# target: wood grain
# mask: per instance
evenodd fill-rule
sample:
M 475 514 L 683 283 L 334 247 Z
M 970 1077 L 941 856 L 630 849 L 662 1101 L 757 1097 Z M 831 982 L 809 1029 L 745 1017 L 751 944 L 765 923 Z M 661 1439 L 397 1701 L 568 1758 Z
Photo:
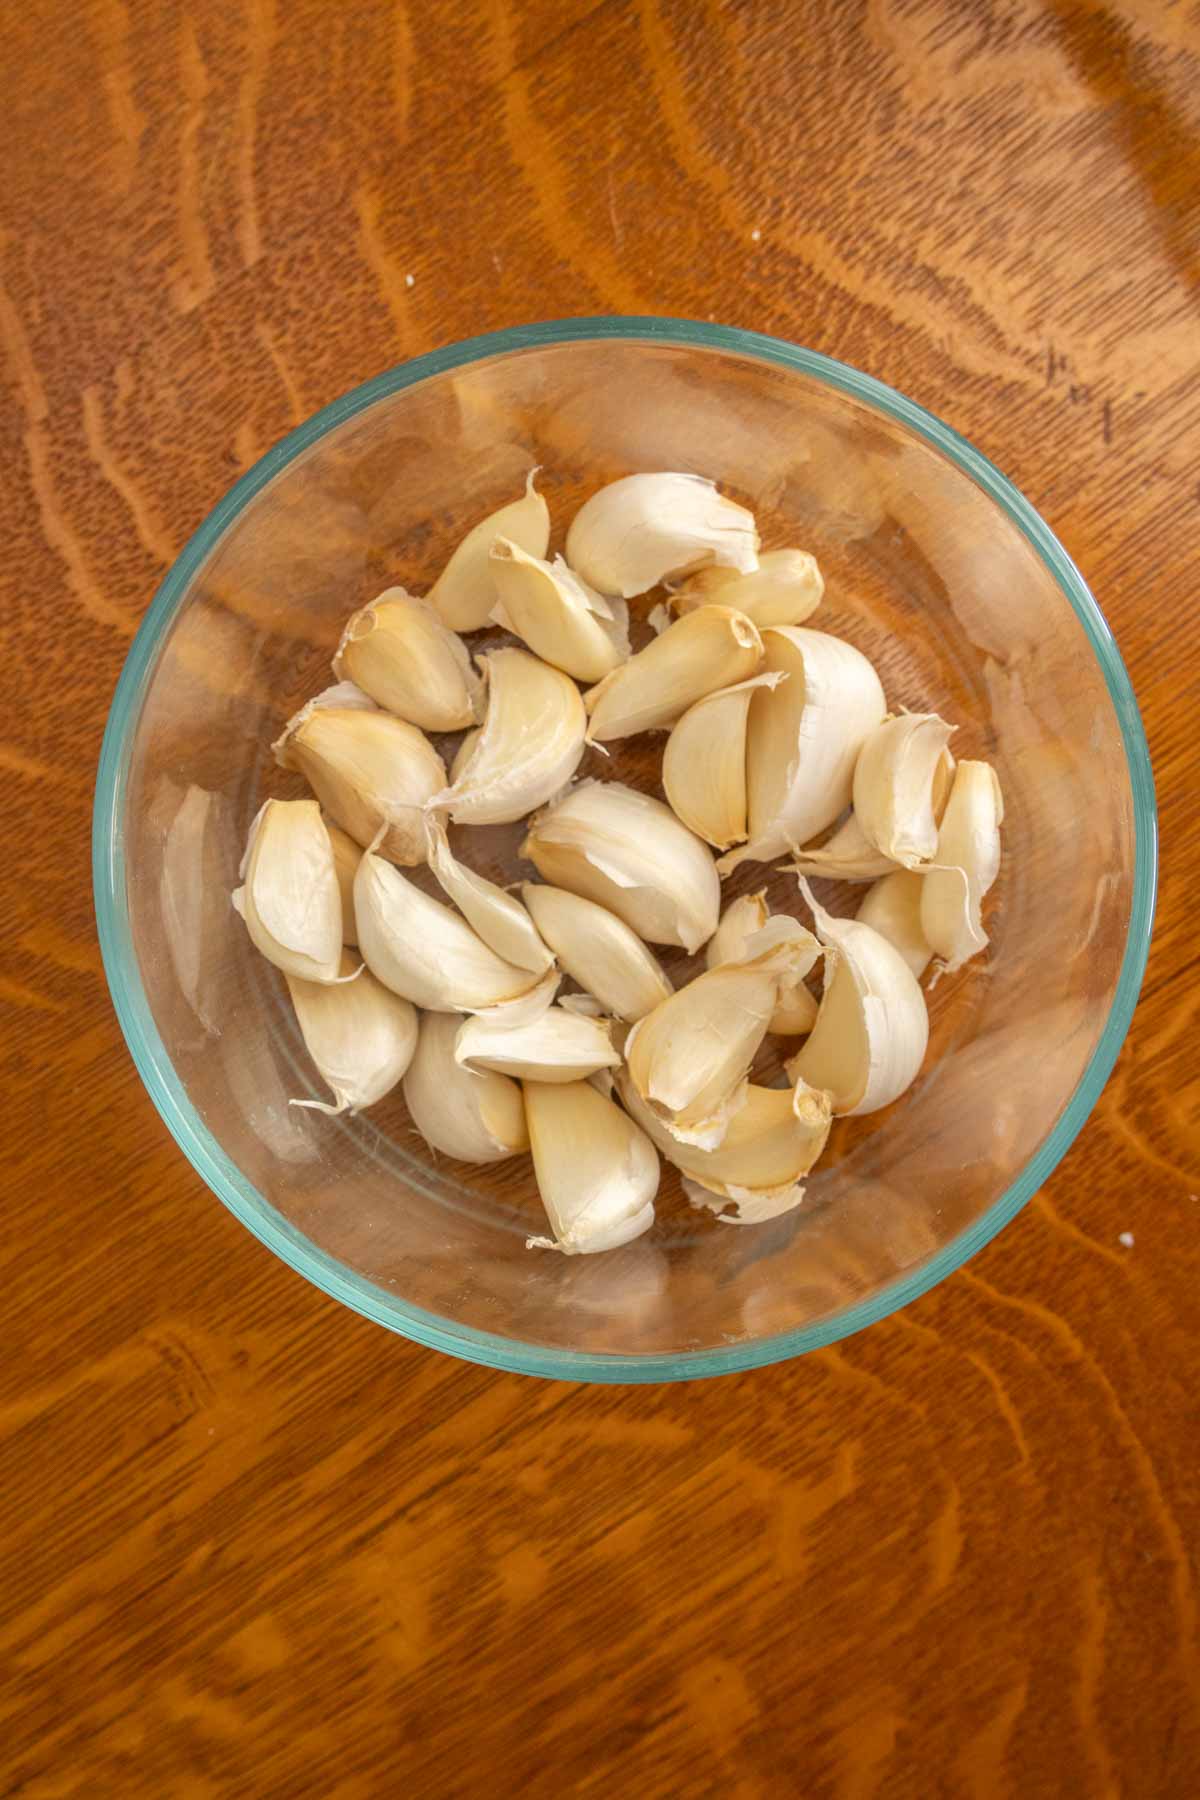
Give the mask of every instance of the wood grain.
M 40 0 L 0 25 L 0 534 L 8 700 L 0 727 L 0 1001 L 4 1022 L 6 1351 L 0 1374 L 0 1789 L 25 1796 L 622 1794 L 687 1796 L 1191 1796 L 1200 1790 L 1196 1609 L 1200 1138 L 1194 897 L 1200 862 L 1195 780 L 1200 266 L 1200 12 L 1165 0 L 804 0 L 614 0 L 413 6 Z M 1084 1136 L 1027 1212 L 965 1270 L 896 1318 L 800 1363 L 682 1389 L 588 1390 L 496 1375 L 429 1355 L 340 1310 L 258 1248 L 186 1167 L 135 1079 L 108 1001 L 93 933 L 86 848 L 97 742 L 121 660 L 161 572 L 234 476 L 309 412 L 399 358 L 507 322 L 605 310 L 676 313 L 773 330 L 872 369 L 959 426 L 1014 476 L 1092 578 L 1130 667 L 1155 755 L 1165 856 L 1159 927 L 1133 1036 Z

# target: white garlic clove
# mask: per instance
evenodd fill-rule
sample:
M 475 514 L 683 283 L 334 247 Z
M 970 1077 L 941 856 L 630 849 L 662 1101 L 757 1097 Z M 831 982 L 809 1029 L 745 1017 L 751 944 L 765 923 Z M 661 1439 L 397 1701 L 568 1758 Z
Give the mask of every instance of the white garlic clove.
M 285 973 L 318 983 L 338 980 L 342 943 L 342 908 L 333 849 L 316 801 L 271 799 L 265 802 L 252 822 L 240 871 L 243 884 L 231 897 L 257 950 Z
M 368 971 L 343 951 L 340 972 L 343 979 L 334 984 L 322 984 L 287 976 L 288 987 L 305 1045 L 317 1069 L 334 1094 L 334 1105 L 319 1101 L 292 1100 L 291 1104 L 332 1114 L 355 1113 L 385 1097 L 403 1077 L 413 1057 L 418 1033 L 416 1008 L 378 983 Z
M 455 1015 L 430 1011 L 421 1017 L 417 1047 L 403 1083 L 404 1097 L 414 1124 L 431 1148 L 466 1163 L 485 1164 L 502 1161 L 528 1150 L 529 1140 L 521 1091 L 517 1083 L 502 1074 L 472 1072 L 456 1062 L 454 1052 L 460 1022 Z
M 497 510 L 474 527 L 457 547 L 427 598 L 444 623 L 454 631 L 472 631 L 487 626 L 496 597 L 488 561 L 493 540 L 503 536 L 533 557 L 544 558 L 549 543 L 550 527 L 549 513 L 545 500 L 534 488 L 536 469 L 529 472 L 523 497 Z
M 568 563 L 592 586 L 602 593 L 630 599 L 669 579 L 713 563 L 748 572 L 756 567 L 759 540 L 752 513 L 718 493 L 714 483 L 696 475 L 677 473 L 643 473 L 625 477 L 602 488 L 583 505 L 569 528 L 566 550 Z
M 337 677 L 352 681 L 388 712 L 428 731 L 453 731 L 473 724 L 481 713 L 481 685 L 463 641 L 444 624 L 430 603 L 394 587 L 354 613 L 345 626 L 332 666 Z
M 865 740 L 855 766 L 852 793 L 855 818 L 866 839 L 893 862 L 910 869 L 929 862 L 936 852 L 938 828 L 935 812 L 935 786 L 953 728 L 935 714 L 904 714 L 884 720 Z
M 738 897 L 724 910 L 716 932 L 705 948 L 706 964 L 709 970 L 725 964 L 742 962 L 752 951 L 749 946 L 763 943 L 760 935 L 771 921 L 765 889 L 752 894 Z M 817 1014 L 817 1000 L 800 978 L 791 980 L 781 979 L 778 998 L 767 1029 L 770 1035 L 798 1036 L 810 1031 Z
M 654 1200 L 659 1184 L 659 1159 L 652 1144 L 627 1115 L 586 1080 L 568 1084 L 524 1082 L 523 1090 L 535 1175 L 554 1238 L 535 1237 L 527 1240 L 530 1247 L 555 1248 L 566 1254 L 588 1254 L 615 1248 L 643 1234 L 654 1223 Z
M 897 865 L 870 843 L 861 828 L 855 815 L 852 811 L 844 822 L 821 847 L 798 848 L 787 868 L 798 875 L 844 881 L 874 881 L 894 871 Z
M 722 851 L 745 838 L 747 828 L 746 739 L 749 708 L 754 692 L 762 686 L 773 687 L 786 677 L 777 672 L 754 677 L 703 698 L 688 709 L 671 730 L 662 760 L 662 784 L 672 809 L 688 828 Z
M 925 936 L 947 971 L 953 971 L 986 946 L 989 940 L 981 922 L 981 902 L 998 875 L 1000 863 L 1000 829 L 1005 811 L 999 781 L 991 765 L 983 761 L 960 760 L 941 822 L 934 863 L 925 874 L 921 903 L 921 923 Z
M 511 1027 L 486 1016 L 469 1017 L 460 1028 L 455 1049 L 456 1060 L 469 1068 L 491 1070 L 525 1080 L 564 1082 L 583 1080 L 600 1069 L 618 1067 L 622 1058 L 613 1045 L 610 1022 L 564 1006 L 552 1006 L 525 1026 Z
M 429 805 L 445 812 L 457 823 L 498 823 L 516 821 L 555 796 L 570 780 L 584 753 L 587 719 L 580 693 L 570 678 L 522 650 L 507 647 L 479 656 L 487 685 L 488 701 L 485 719 L 452 783 L 434 795 Z
M 523 905 L 514 896 L 458 861 L 450 849 L 444 825 L 434 814 L 425 821 L 428 837 L 428 864 L 438 882 L 485 944 L 508 962 L 539 975 L 552 967 L 554 959 Z
M 588 740 L 600 744 L 651 729 L 669 727 L 699 699 L 752 676 L 763 657 L 763 642 L 753 623 L 734 609 L 713 604 L 681 618 L 639 652 L 610 673 L 584 696 L 589 714 Z
M 491 616 L 493 621 L 521 638 L 535 655 L 579 681 L 597 682 L 629 657 L 628 609 L 623 601 L 611 602 L 585 585 L 559 556 L 552 564 L 527 554 L 509 540 L 499 536 L 490 547 L 490 567 L 497 600 Z
M 671 984 L 656 959 L 630 927 L 605 907 L 560 887 L 526 883 L 520 892 L 543 940 L 550 946 L 564 971 L 593 997 L 606 1013 L 627 1021 L 639 1019 L 672 994 Z M 565 1005 L 584 996 L 566 996 L 561 1003 Z
M 824 581 L 815 557 L 799 549 L 781 549 L 760 553 L 757 568 L 745 574 L 729 568 L 709 567 L 696 572 L 672 598 L 672 607 L 681 614 L 716 600 L 746 613 L 761 630 L 770 625 L 801 625 L 818 608 L 824 592 Z
M 363 849 L 341 828 L 328 819 L 325 823 L 333 853 L 341 901 L 343 943 L 352 947 L 357 946 L 357 939 L 353 903 L 353 881 Z
M 856 919 L 875 930 L 897 949 L 917 979 L 921 978 L 933 954 L 922 927 L 921 916 L 924 876 L 920 871 L 897 868 L 874 883 L 868 890 L 857 911 Z

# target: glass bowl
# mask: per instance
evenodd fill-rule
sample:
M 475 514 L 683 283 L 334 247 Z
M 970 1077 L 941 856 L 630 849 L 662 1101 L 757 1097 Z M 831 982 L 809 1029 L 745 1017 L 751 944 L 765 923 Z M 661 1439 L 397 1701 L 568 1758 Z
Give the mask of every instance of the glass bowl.
M 147 1089 L 193 1166 L 238 1218 L 290 1265 L 343 1303 L 421 1343 L 489 1365 L 576 1380 L 638 1381 L 696 1377 L 768 1363 L 835 1341 L 899 1307 L 949 1274 L 1008 1222 L 1062 1158 L 1101 1092 L 1130 1020 L 1147 953 L 1155 883 L 1155 808 L 1147 750 L 1130 685 L 1103 616 L 1061 545 L 1016 489 L 968 443 L 908 399 L 847 366 L 767 336 L 672 319 L 600 318 L 536 325 L 474 339 L 392 369 L 329 406 L 267 454 L 215 508 L 164 580 L 124 666 L 102 748 L 95 809 L 94 870 L 100 942 L 119 1019 Z M 328 662 L 347 613 L 396 581 L 423 591 L 467 527 L 518 492 L 536 462 L 559 544 L 577 502 L 597 484 L 636 469 L 699 470 L 754 507 L 765 544 L 812 548 L 826 573 L 826 602 L 810 623 L 846 635 L 878 664 L 892 708 L 937 709 L 959 725 L 955 753 L 994 761 L 1006 796 L 1003 870 L 986 907 L 991 949 L 931 992 L 931 1051 L 916 1085 L 886 1112 L 838 1122 L 800 1210 L 760 1227 L 734 1227 L 692 1209 L 666 1169 L 655 1229 L 621 1251 L 582 1259 L 526 1250 L 525 1236 L 544 1225 L 527 1157 L 480 1170 L 433 1157 L 411 1128 L 399 1091 L 359 1119 L 288 1107 L 289 1097 L 325 1094 L 304 1053 L 281 979 L 254 951 L 229 902 L 247 827 L 265 793 L 299 792 L 268 749 L 291 710 L 330 681 Z M 518 827 L 455 834 L 462 853 L 496 879 L 531 875 L 516 857 Z M 582 766 L 654 789 L 662 739 L 647 736 Z M 728 891 L 767 885 L 773 904 L 804 914 L 792 878 L 751 865 Z

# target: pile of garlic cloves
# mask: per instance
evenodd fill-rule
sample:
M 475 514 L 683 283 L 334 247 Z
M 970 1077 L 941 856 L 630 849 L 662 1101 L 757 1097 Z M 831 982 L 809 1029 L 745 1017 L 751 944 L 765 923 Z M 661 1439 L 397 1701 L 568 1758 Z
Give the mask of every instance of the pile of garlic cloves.
M 357 1113 L 401 1086 L 412 1124 L 435 1153 L 477 1165 L 530 1155 L 549 1230 L 527 1242 L 573 1255 L 615 1248 L 651 1228 L 663 1157 L 680 1172 L 688 1199 L 728 1223 L 758 1223 L 798 1206 L 836 1116 L 871 1113 L 899 1099 L 920 1071 L 930 1032 L 922 976 L 956 970 L 987 946 L 981 906 L 999 871 L 1002 794 L 990 764 L 953 758 L 953 727 L 933 713 L 890 712 L 877 671 L 853 644 L 808 625 L 825 592 L 817 561 L 803 549 L 761 550 L 753 515 L 695 474 L 632 474 L 601 488 L 578 511 L 552 561 L 550 513 L 531 472 L 523 493 L 473 527 L 424 597 L 391 587 L 348 618 L 333 656 L 334 684 L 301 707 L 274 746 L 277 763 L 303 777 L 314 798 L 267 799 L 252 824 L 233 901 L 256 948 L 283 973 L 307 1051 L 332 1098 L 294 1101 L 327 1113 Z M 470 827 L 520 823 L 531 879 L 503 888 L 473 865 Z M 792 873 L 799 916 L 770 912 L 764 888 L 722 903 L 722 878 L 747 862 Z M 620 739 L 660 733 L 662 799 L 620 780 Z M 832 916 L 808 887 L 816 879 L 868 884 L 856 917 Z M 755 1062 L 769 1036 L 787 1040 L 786 1086 L 755 1081 Z M 676 989 L 663 962 L 702 956 L 704 965 Z M 630 605 L 656 633 L 633 651 Z M 577 774 L 591 746 L 598 775 Z M 461 634 L 487 631 L 472 651 Z

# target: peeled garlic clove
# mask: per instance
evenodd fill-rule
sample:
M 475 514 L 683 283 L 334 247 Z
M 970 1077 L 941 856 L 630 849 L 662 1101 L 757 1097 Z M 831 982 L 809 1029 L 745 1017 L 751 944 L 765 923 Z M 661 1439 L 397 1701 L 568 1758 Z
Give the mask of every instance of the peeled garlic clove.
M 856 919 L 875 930 L 897 949 L 917 979 L 922 976 L 933 954 L 921 923 L 922 896 L 925 877 L 921 872 L 899 867 L 869 887 L 857 911 Z
M 625 477 L 598 490 L 577 513 L 568 532 L 566 551 L 569 564 L 599 592 L 629 599 L 668 579 L 712 563 L 748 572 L 756 567 L 759 540 L 752 513 L 719 494 L 714 483 L 696 475 L 676 473 L 645 473 Z
M 887 713 L 883 691 L 873 666 L 854 647 L 831 635 L 797 627 L 769 627 L 762 633 L 765 655 L 764 671 L 783 671 L 789 678 L 777 688 L 760 690 L 752 699 L 747 736 L 748 846 L 725 856 L 718 866 L 725 874 L 746 860 L 765 861 L 795 845 L 803 844 L 823 831 L 849 805 L 855 764 L 864 741 Z
M 622 601 L 615 606 L 582 582 L 559 556 L 552 564 L 527 554 L 509 540 L 499 536 L 490 547 L 489 564 L 497 600 L 491 616 L 494 622 L 518 635 L 539 658 L 580 681 L 597 682 L 629 656 L 628 610 Z
M 532 557 L 545 557 L 550 535 L 549 511 L 544 499 L 533 487 L 536 469 L 529 473 L 523 497 L 497 510 L 473 528 L 458 546 L 427 598 L 444 623 L 454 631 L 472 631 L 487 625 L 496 598 L 489 565 L 489 551 L 496 537 L 505 537 Z
M 469 1017 L 460 1028 L 456 1044 L 456 1060 L 469 1068 L 491 1070 L 522 1079 L 558 1083 L 582 1080 L 600 1069 L 619 1066 L 621 1055 L 614 1049 L 609 1021 L 552 1005 L 533 1022 L 513 1029 L 484 1016 Z
M 936 850 L 938 829 L 934 808 L 935 783 L 953 728 L 935 714 L 905 714 L 887 719 L 869 734 L 860 751 L 853 776 L 853 814 L 866 839 L 893 862 L 910 869 L 931 860 Z
M 539 975 L 552 967 L 554 956 L 542 941 L 525 907 L 512 895 L 459 862 L 450 850 L 444 826 L 435 815 L 427 818 L 428 864 L 440 885 L 487 946 L 510 963 Z
M 362 852 L 361 847 L 345 832 L 330 820 L 324 820 L 333 853 L 341 901 L 343 943 L 352 947 L 357 945 L 353 900 L 353 881 Z
M 984 761 L 959 761 L 941 823 L 933 866 L 925 873 L 921 904 L 921 924 L 927 940 L 948 971 L 955 970 L 989 943 L 981 922 L 981 901 L 997 878 L 1000 862 L 1000 829 L 1004 814 L 1003 799 L 995 770 Z
M 501 1161 L 530 1148 L 520 1086 L 504 1075 L 472 1072 L 455 1061 L 454 1049 L 460 1025 L 457 1016 L 430 1011 L 422 1016 L 416 1050 L 404 1080 L 404 1097 L 414 1125 L 432 1148 L 465 1163 L 483 1164 Z
M 684 613 L 715 600 L 743 611 L 760 628 L 779 625 L 801 625 L 817 608 L 824 594 L 824 581 L 814 556 L 798 549 L 780 549 L 759 554 L 758 567 L 745 575 L 730 569 L 715 567 L 703 569 L 691 576 L 682 589 L 673 596 L 671 604 L 677 613 Z
M 841 827 L 819 848 L 796 849 L 794 860 L 786 866 L 794 873 L 808 877 L 849 881 L 874 881 L 894 871 L 897 865 L 869 842 L 852 811 Z
M 602 905 L 559 887 L 526 883 L 520 892 L 540 934 L 556 956 L 563 970 L 595 999 L 606 1013 L 627 1021 L 639 1019 L 672 994 L 671 984 L 655 958 L 629 926 Z M 561 1003 L 565 1006 L 586 996 L 566 996 Z
M 755 677 L 707 696 L 688 709 L 673 727 L 663 755 L 662 782 L 669 802 L 683 824 L 722 851 L 746 837 L 746 736 L 749 707 L 755 689 L 776 686 L 785 677 L 778 672 Z
M 691 952 L 699 948 L 716 929 L 720 900 L 720 882 L 709 850 L 661 803 L 622 784 L 584 780 L 533 819 L 519 854 L 532 861 L 545 881 L 589 899 L 616 915 L 637 935 L 652 943 L 677 945 Z
M 394 587 L 350 616 L 333 662 L 334 674 L 351 680 L 389 713 L 429 731 L 452 731 L 473 724 L 481 711 L 481 685 L 463 641 L 443 623 L 429 603 Z
M 771 921 L 765 889 L 736 899 L 727 907 L 705 951 L 706 964 L 709 970 L 725 964 L 742 962 L 764 941 L 760 935 Z M 817 1014 L 817 1001 L 800 978 L 793 980 L 781 979 L 777 1002 L 767 1029 L 769 1034 L 786 1035 L 802 1035 L 811 1029 Z
M 704 607 L 677 621 L 635 656 L 620 665 L 584 695 L 590 719 L 588 741 L 600 743 L 675 723 L 696 700 L 751 676 L 763 658 L 763 644 L 755 625 L 735 609 L 717 605 Z
M 471 749 L 451 785 L 432 796 L 431 806 L 447 812 L 455 822 L 476 824 L 508 822 L 519 819 L 557 794 L 571 778 L 585 751 L 586 715 L 578 689 L 567 676 L 520 649 L 504 648 L 479 657 L 488 686 L 487 714 Z
M 556 1248 L 566 1254 L 587 1254 L 615 1248 L 643 1234 L 654 1222 L 653 1202 L 659 1185 L 659 1162 L 652 1143 L 618 1107 L 586 1081 L 563 1084 L 526 1081 L 523 1089 L 536 1181 L 554 1237 L 527 1239 L 529 1247 Z
M 363 847 L 373 842 L 382 826 L 387 828 L 381 847 L 383 854 L 407 867 L 424 859 L 423 807 L 445 784 L 445 765 L 419 728 L 376 708 L 372 702 L 343 704 L 341 693 L 351 685 L 342 684 L 337 705 L 320 695 L 295 715 L 273 748 L 280 766 L 301 771 L 333 820 Z
M 887 1106 L 908 1088 L 919 1070 L 928 1042 L 928 1016 L 924 996 L 907 962 L 898 950 L 872 927 L 859 921 L 833 918 L 819 906 L 801 877 L 800 886 L 813 913 L 819 938 L 836 952 L 813 1030 L 803 1047 L 787 1065 L 789 1074 L 831 1094 L 834 1114 L 866 1114 Z
M 266 800 L 251 825 L 241 869 L 243 884 L 232 896 L 234 906 L 244 920 L 252 942 L 267 959 L 284 972 L 318 984 L 338 980 L 342 943 L 341 901 L 333 850 L 316 801 Z
M 320 1074 L 334 1093 L 335 1104 L 293 1099 L 293 1105 L 329 1113 L 356 1112 L 375 1103 L 393 1089 L 408 1069 L 416 1046 L 418 1031 L 416 1008 L 381 985 L 348 954 L 342 953 L 339 982 L 328 986 L 287 975 L 288 987 L 305 1045 Z

